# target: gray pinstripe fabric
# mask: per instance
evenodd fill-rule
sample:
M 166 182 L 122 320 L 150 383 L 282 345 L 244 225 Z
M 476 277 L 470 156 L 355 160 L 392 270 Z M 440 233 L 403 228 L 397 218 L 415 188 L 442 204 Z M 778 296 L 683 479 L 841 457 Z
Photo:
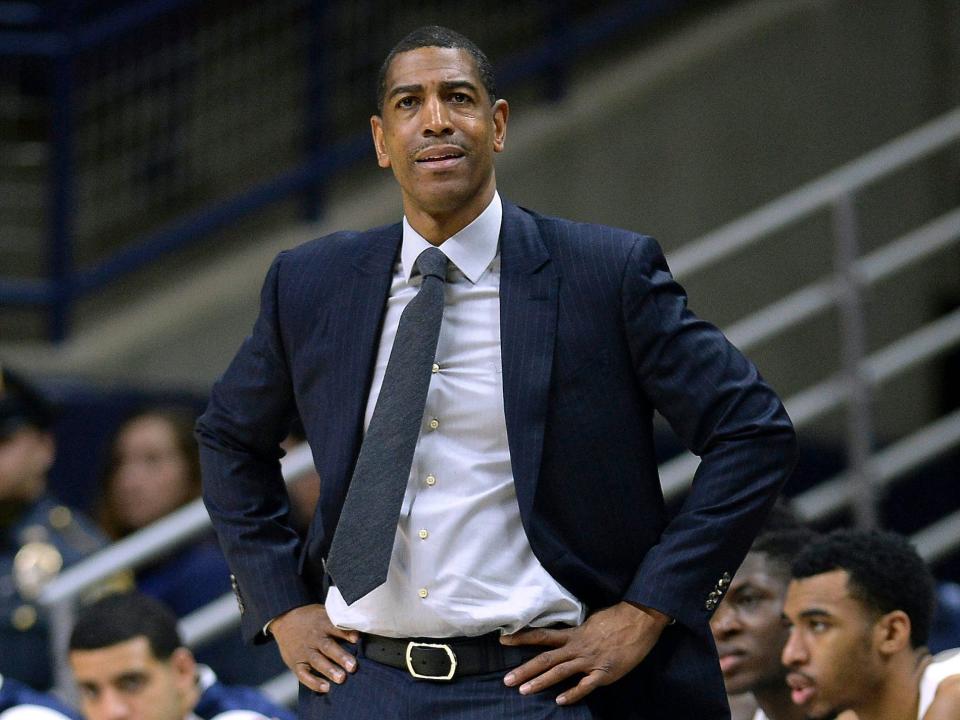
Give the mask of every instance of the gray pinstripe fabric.
M 380 393 L 358 459 L 331 546 L 326 568 L 345 600 L 349 605 L 386 581 L 399 514 L 421 425 L 442 318 L 445 280 L 448 260 L 438 248 L 428 248 L 417 258 L 417 265 L 423 277 L 420 290 L 408 304 L 401 315 Z

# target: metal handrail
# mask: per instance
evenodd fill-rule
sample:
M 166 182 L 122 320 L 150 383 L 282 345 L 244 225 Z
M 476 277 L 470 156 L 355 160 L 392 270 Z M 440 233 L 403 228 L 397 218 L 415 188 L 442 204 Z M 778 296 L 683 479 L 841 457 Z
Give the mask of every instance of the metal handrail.
M 895 172 L 904 166 L 928 156 L 960 139 L 960 106 L 819 178 L 720 228 L 684 245 L 670 256 L 670 267 L 677 278 L 682 279 L 751 246 L 763 238 L 832 203 L 839 197 L 852 193 Z

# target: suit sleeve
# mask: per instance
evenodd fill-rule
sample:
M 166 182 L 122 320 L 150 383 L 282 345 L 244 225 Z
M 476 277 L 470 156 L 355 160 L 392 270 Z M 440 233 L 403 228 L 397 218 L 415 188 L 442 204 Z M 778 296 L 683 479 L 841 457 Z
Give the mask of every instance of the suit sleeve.
M 689 449 L 701 458 L 690 492 L 677 515 L 668 524 L 656 545 L 647 553 L 624 599 L 661 610 L 689 627 L 702 627 L 714 610 L 795 463 L 796 441 L 793 427 L 779 398 L 760 376 L 756 368 L 716 328 L 692 314 L 687 307 L 685 293 L 671 275 L 659 246 L 651 238 L 641 238 L 633 247 L 623 276 L 622 305 L 633 365 L 642 389 Z
M 244 342 L 224 375 L 214 386 L 208 407 L 197 423 L 203 479 L 203 498 L 232 573 L 241 611 L 242 632 L 248 640 L 264 640 L 262 629 L 266 622 L 291 608 L 319 601 L 298 574 L 299 539 L 288 521 L 289 502 L 279 463 L 282 453 L 278 444 L 287 433 L 295 408 L 289 370 L 281 337 L 279 321 L 279 289 L 283 254 L 270 267 L 261 294 L 260 312 L 251 335 Z

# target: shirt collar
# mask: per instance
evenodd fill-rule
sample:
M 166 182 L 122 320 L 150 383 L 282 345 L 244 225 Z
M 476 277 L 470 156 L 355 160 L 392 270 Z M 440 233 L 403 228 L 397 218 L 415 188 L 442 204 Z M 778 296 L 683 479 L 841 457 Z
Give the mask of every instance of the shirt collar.
M 453 264 L 474 284 L 478 281 L 494 259 L 497 253 L 502 217 L 502 203 L 497 191 L 484 211 L 468 225 L 442 243 L 439 247 Z M 402 223 L 403 231 L 401 254 L 401 264 L 404 277 L 409 283 L 415 263 L 421 252 L 432 245 L 411 227 L 405 216 Z

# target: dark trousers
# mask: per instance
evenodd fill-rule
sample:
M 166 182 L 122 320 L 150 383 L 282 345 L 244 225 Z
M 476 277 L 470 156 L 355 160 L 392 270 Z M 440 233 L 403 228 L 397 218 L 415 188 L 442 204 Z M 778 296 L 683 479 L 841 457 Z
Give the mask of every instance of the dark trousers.
M 516 688 L 508 688 L 503 683 L 504 671 L 458 678 L 450 682 L 416 680 L 406 672 L 365 658 L 360 654 L 358 668 L 342 685 L 331 684 L 331 692 L 321 695 L 300 687 L 299 716 L 302 720 L 462 720 L 496 720 L 507 719 L 536 720 L 599 720 L 584 703 L 566 707 L 557 706 L 555 699 L 567 685 L 554 687 L 535 695 L 521 696 Z

